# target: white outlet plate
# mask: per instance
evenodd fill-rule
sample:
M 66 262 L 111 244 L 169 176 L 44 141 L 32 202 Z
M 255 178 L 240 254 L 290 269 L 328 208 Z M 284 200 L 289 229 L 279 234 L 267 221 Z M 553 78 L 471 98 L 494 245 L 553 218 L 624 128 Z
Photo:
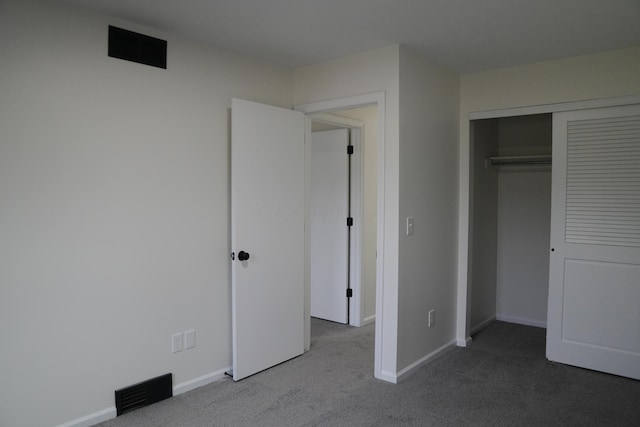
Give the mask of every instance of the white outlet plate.
M 184 345 L 184 337 L 183 333 L 177 333 L 172 335 L 171 339 L 172 347 L 172 353 L 175 353 L 183 351 Z
M 428 327 L 432 327 L 434 323 L 435 317 L 435 310 L 433 309 L 428 312 Z
M 192 329 L 185 332 L 184 335 L 185 338 L 184 343 L 185 350 L 191 349 L 195 347 L 196 346 L 195 335 L 195 330 Z

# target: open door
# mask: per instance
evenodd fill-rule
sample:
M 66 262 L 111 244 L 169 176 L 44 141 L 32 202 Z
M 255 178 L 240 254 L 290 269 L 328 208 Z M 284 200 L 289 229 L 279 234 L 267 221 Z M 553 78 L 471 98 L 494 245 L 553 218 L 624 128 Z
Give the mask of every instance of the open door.
M 340 129 L 312 133 L 310 171 L 310 300 L 310 316 L 345 324 L 349 323 L 349 303 L 347 292 L 349 285 L 349 256 L 350 232 L 347 220 L 350 214 L 350 173 L 349 156 L 347 148 L 349 144 L 349 129 Z
M 232 315 L 233 377 L 236 381 L 302 354 L 304 350 L 304 222 L 305 217 L 304 194 L 304 151 L 305 119 L 303 113 L 242 100 L 234 99 L 232 103 L 231 182 L 232 270 Z
M 554 113 L 550 271 L 547 342 L 547 358 L 553 361 L 628 377 L 640 380 L 640 105 Z

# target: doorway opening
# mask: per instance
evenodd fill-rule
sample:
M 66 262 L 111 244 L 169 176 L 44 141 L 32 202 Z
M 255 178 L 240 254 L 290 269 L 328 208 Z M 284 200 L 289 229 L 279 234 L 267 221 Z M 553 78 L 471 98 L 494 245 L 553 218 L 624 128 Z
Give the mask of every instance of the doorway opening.
M 354 148 L 353 133 L 350 128 L 345 128 L 321 126 L 320 130 L 315 122 L 312 125 L 312 140 L 310 146 L 309 196 L 311 204 L 308 208 L 310 251 L 310 313 L 312 317 L 343 324 L 350 324 L 352 310 L 349 303 L 353 300 L 353 288 L 356 284 L 351 274 L 357 270 L 354 265 L 354 247 L 352 243 L 355 225 L 360 223 L 360 218 L 352 215 L 352 198 L 353 192 L 351 173 Z
M 361 270 L 375 273 L 363 278 L 362 283 L 367 283 L 371 289 L 363 293 L 353 311 L 354 319 L 360 320 L 360 324 L 375 323 L 374 377 L 384 378 L 382 367 L 382 336 L 384 319 L 382 294 L 384 287 L 383 272 L 384 250 L 384 149 L 385 97 L 383 92 L 300 105 L 295 109 L 307 114 L 307 144 L 311 144 L 312 114 L 325 113 L 335 116 L 352 113 L 364 107 L 369 107 L 369 112 L 375 120 L 368 123 L 364 119 L 363 134 L 363 145 L 366 159 L 362 171 L 362 194 L 365 201 L 361 202 L 363 222 L 375 231 L 365 243 L 363 237 Z M 310 289 L 310 276 L 308 272 L 305 282 L 305 350 L 309 350 L 311 338 Z M 310 272 L 310 243 L 307 238 L 305 250 L 305 271 Z M 375 174 L 375 179 L 369 178 L 367 172 Z M 308 191 L 305 205 L 310 206 Z M 376 307 L 370 314 L 367 307 Z M 307 171 L 310 164 L 307 156 Z M 371 137 L 371 142 L 367 142 L 367 136 Z M 307 176 L 307 187 L 309 183 L 309 176 Z M 309 237 L 309 228 L 305 233 Z M 360 308 L 360 315 L 355 314 Z M 368 285 L 363 284 L 362 289 Z M 367 233 L 363 231 L 363 236 Z
M 470 171 L 471 185 L 469 250 L 469 297 L 470 335 L 475 334 L 495 320 L 546 328 L 549 281 L 549 252 L 551 200 L 552 113 L 474 120 L 470 121 Z
M 376 268 L 376 210 L 377 152 L 376 148 L 377 110 L 374 106 L 324 113 L 311 114 L 310 183 L 310 275 L 310 314 L 314 317 L 359 327 L 373 322 L 375 318 Z

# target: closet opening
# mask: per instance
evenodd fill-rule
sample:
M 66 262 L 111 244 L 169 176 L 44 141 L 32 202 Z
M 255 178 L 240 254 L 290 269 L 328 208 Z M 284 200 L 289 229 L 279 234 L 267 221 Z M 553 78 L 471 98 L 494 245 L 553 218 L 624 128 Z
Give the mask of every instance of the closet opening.
M 546 328 L 549 278 L 549 256 L 551 197 L 552 113 L 474 120 L 470 121 L 470 169 L 471 185 L 469 249 L 469 295 L 470 335 L 475 334 L 495 320 Z

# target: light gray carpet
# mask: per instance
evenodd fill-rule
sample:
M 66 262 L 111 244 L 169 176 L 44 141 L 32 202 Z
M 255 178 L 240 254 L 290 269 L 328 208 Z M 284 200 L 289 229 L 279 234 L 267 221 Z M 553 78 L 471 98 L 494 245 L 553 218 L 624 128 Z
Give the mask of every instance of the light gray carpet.
M 373 379 L 373 326 L 354 328 L 312 319 L 312 350 L 295 359 L 236 383 L 229 379 L 220 381 L 103 423 L 102 427 L 148 426 L 153 427 L 186 426 L 389 426 L 396 425 L 439 426 L 640 426 L 640 382 L 549 362 L 544 357 L 545 329 L 495 322 L 478 334 L 468 348 L 455 348 L 419 369 L 414 375 L 395 386 Z

